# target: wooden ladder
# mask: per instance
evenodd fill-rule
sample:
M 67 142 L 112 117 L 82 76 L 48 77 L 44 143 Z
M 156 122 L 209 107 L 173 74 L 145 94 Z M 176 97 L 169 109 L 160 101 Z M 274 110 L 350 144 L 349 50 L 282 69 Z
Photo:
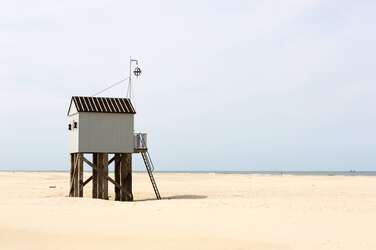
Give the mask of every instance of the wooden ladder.
M 154 166 L 152 162 L 149 154 L 148 151 L 143 151 L 145 152 L 141 152 L 142 156 L 144 162 L 150 179 L 155 193 L 157 199 L 160 200 L 161 198 L 158 188 L 156 184 L 156 182 L 153 175 Z

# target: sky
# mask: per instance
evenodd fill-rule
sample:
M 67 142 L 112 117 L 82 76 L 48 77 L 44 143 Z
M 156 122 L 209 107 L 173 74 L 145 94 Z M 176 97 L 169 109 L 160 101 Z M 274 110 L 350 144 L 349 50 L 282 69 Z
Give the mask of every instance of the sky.
M 2 115 L 0 149 L 1 161 L 0 170 L 68 170 L 68 148 L 67 111 L 71 95 L 90 95 L 127 76 L 130 56 L 139 60 L 143 74 L 135 82 L 136 130 L 147 133 L 151 156 L 158 170 L 183 171 L 211 170 L 226 171 L 246 170 L 295 171 L 376 170 L 376 73 L 375 69 L 376 47 L 376 1 L 303 0 L 265 1 L 210 1 L 204 0 L 176 1 L 20 1 L 16 0 L 0 2 L 0 110 Z M 104 96 L 125 97 L 126 89 L 125 83 L 105 92 Z M 134 167 L 137 171 L 143 169 L 139 154 L 134 156 Z

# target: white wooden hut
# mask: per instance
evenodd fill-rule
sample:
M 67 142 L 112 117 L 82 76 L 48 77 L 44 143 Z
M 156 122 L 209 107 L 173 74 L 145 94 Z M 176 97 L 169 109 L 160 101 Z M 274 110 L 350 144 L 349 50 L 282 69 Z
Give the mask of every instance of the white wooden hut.
M 152 172 L 154 168 L 147 149 L 146 138 L 146 134 L 142 133 L 134 134 L 134 116 L 136 112 L 130 100 L 125 98 L 92 97 L 74 96 L 71 99 L 68 111 L 68 123 L 69 151 L 71 158 L 71 177 L 70 196 L 83 197 L 83 188 L 88 182 L 93 181 L 93 198 L 99 198 L 108 199 L 108 191 L 107 182 L 109 181 L 115 185 L 115 200 L 133 200 L 132 187 L 132 153 L 141 153 L 144 161 L 157 198 L 160 199 L 160 195 L 155 182 Z M 85 181 L 83 179 L 83 163 L 87 164 L 93 168 L 93 175 Z M 108 166 L 114 161 L 115 180 L 109 177 L 108 172 Z M 92 154 L 92 161 L 85 158 L 85 154 Z M 111 153 L 113 158 L 108 158 Z
M 93 97 L 73 96 L 70 105 L 68 112 L 69 122 L 68 126 L 69 132 L 69 153 L 94 153 L 98 152 L 119 153 L 134 153 L 134 120 L 135 110 L 130 100 L 125 98 L 115 98 Z

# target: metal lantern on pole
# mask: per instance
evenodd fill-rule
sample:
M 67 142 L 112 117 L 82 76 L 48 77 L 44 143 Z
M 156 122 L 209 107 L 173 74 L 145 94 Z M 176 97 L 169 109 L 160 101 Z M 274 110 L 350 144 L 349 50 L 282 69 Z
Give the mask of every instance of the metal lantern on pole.
M 139 77 L 140 76 L 142 72 L 140 68 L 137 66 L 134 70 L 133 72 L 136 77 Z
M 132 91 L 132 66 L 134 62 L 136 65 L 136 66 L 133 71 L 133 74 L 137 77 L 139 77 L 140 76 L 142 72 L 139 66 L 138 65 L 138 61 L 139 60 L 130 58 L 129 67 L 129 82 L 127 92 L 127 98 L 131 99 L 133 98 Z

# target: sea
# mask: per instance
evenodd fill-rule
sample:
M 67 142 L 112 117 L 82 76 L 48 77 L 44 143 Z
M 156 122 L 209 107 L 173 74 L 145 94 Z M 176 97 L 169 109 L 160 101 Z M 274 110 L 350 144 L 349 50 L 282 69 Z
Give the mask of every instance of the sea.
M 205 173 L 226 174 L 233 174 L 256 175 L 286 175 L 307 176 L 376 176 L 376 171 L 357 171 L 353 170 L 347 171 L 211 171 L 207 170 L 197 171 L 160 171 L 156 170 L 153 172 L 160 173 L 185 173 L 196 174 L 194 173 L 201 174 Z M 64 170 L 0 170 L 0 172 L 68 172 L 70 171 Z M 133 172 L 137 173 L 147 172 L 145 171 L 134 170 Z
M 315 176 L 376 176 L 376 171 L 158 171 L 161 173 L 206 173 L 229 174 L 234 174 L 257 175 L 285 175 L 310 176 L 314 175 Z

